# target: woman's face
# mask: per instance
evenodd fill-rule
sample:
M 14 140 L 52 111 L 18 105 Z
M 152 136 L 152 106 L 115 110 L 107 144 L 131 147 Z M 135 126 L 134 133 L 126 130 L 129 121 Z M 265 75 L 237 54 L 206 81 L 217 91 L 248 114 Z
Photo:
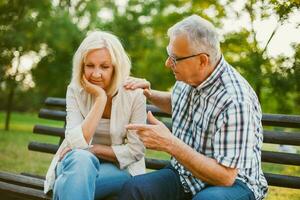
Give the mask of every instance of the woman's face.
M 109 87 L 110 86 L 113 75 L 114 69 L 112 64 L 111 57 L 109 51 L 105 48 L 101 48 L 103 49 L 97 49 L 90 52 L 86 55 L 86 58 L 84 64 L 84 74 L 87 80 L 91 83 L 97 85 L 101 87 L 102 87 L 106 92 Z

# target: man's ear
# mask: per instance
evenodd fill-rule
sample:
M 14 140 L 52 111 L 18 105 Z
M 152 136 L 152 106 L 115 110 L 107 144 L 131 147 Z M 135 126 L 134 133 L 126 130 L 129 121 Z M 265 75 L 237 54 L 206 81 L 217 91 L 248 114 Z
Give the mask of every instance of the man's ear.
M 200 64 L 202 67 L 210 65 L 209 64 L 209 57 L 207 55 L 203 54 L 202 54 L 200 55 L 199 56 Z

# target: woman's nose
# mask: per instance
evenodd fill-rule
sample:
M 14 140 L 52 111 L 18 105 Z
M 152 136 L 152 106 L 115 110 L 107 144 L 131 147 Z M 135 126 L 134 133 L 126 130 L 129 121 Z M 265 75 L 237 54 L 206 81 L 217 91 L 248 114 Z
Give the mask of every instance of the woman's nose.
M 96 68 L 95 70 L 94 68 L 93 75 L 95 78 L 102 77 L 102 70 Z

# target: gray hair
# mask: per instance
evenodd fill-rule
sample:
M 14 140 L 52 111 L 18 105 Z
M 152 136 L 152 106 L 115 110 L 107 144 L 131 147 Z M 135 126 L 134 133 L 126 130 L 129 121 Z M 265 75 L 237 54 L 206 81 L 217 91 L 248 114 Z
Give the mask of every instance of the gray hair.
M 118 38 L 114 35 L 108 32 L 102 31 L 93 31 L 83 40 L 73 57 L 72 82 L 80 86 L 81 86 L 81 80 L 83 73 L 83 68 L 86 56 L 92 51 L 96 49 L 106 48 L 109 51 L 114 69 L 114 73 L 112 79 L 112 81 L 110 85 L 107 93 L 110 95 L 114 94 L 130 74 L 131 64 L 130 60 Z
M 221 54 L 220 45 L 218 37 L 218 33 L 216 31 L 215 27 L 208 21 L 201 17 L 197 15 L 192 15 L 188 17 L 177 23 L 170 28 L 169 28 L 167 33 L 169 38 L 179 36 L 177 35 L 182 35 L 186 36 L 189 44 L 190 50 L 195 54 L 201 52 L 209 54 L 209 58 L 212 65 L 216 64 L 220 58 Z

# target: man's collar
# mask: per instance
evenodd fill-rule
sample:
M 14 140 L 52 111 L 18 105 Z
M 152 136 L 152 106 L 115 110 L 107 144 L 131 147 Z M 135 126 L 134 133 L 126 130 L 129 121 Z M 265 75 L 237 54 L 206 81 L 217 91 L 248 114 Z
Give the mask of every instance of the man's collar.
M 194 89 L 198 90 L 198 91 L 211 85 L 219 78 L 225 69 L 225 60 L 223 56 L 224 55 L 222 55 L 219 62 L 215 68 L 212 74 L 203 82 L 198 86 Z

